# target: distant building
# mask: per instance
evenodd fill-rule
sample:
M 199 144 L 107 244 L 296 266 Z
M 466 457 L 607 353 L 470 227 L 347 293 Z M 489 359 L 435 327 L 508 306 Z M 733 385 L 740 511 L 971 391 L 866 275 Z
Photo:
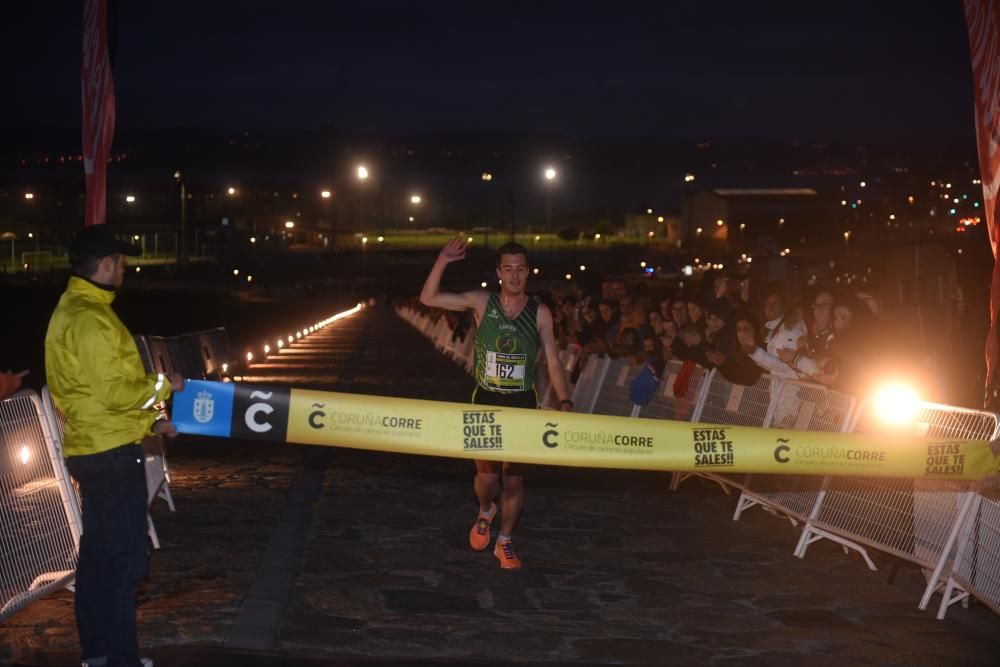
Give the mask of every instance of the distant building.
M 828 242 L 837 236 L 839 230 L 835 227 L 834 206 L 823 198 L 813 188 L 717 188 L 698 191 L 686 197 L 682 202 L 681 225 L 686 242 L 691 249 L 736 252 L 752 250 L 760 252 L 789 246 L 796 247 L 813 242 Z

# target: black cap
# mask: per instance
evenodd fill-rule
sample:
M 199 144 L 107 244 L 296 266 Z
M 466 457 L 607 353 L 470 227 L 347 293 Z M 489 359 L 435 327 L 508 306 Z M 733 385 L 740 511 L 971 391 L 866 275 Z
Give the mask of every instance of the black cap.
M 122 254 L 130 256 L 137 256 L 141 254 L 141 247 L 119 240 L 107 224 L 98 224 L 84 227 L 74 236 L 69 249 L 69 258 L 72 265 L 93 258 L 97 259 L 117 254 Z

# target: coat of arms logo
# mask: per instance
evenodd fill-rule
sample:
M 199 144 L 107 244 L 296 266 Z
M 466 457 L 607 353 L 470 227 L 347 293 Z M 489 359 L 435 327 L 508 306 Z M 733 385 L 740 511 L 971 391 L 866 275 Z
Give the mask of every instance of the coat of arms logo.
M 196 421 L 200 423 L 207 423 L 211 421 L 214 415 L 214 402 L 213 395 L 207 391 L 202 391 L 198 393 L 193 405 L 193 415 Z

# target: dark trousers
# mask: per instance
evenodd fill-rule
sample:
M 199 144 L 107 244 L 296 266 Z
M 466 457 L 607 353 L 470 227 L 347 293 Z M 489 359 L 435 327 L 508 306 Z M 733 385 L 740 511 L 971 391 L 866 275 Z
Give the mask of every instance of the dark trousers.
M 135 667 L 139 665 L 136 625 L 135 599 L 137 587 L 147 572 L 147 544 L 146 540 L 147 492 L 143 455 L 140 445 L 131 444 L 97 454 L 66 457 L 67 467 L 79 486 L 82 503 L 83 531 L 76 577 L 75 608 L 79 638 L 84 659 L 107 657 L 109 667 Z

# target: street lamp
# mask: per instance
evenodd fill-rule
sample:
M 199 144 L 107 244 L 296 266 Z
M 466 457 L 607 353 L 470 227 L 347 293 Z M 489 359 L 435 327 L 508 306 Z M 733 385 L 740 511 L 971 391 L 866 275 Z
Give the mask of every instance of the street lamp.
M 179 184 L 180 188 L 181 220 L 181 225 L 179 242 L 177 248 L 177 260 L 178 264 L 183 264 L 185 260 L 186 230 L 186 189 L 182 174 L 179 170 L 174 172 L 174 179 Z
M 5 232 L 0 236 L 0 240 L 9 240 L 11 245 L 11 271 L 14 272 L 15 270 L 15 243 L 16 235 L 12 232 Z
M 551 183 L 557 178 L 557 170 L 553 167 L 550 166 L 545 168 L 544 175 L 545 180 L 550 184 L 546 191 L 547 195 L 546 199 L 547 203 L 546 229 L 551 234 Z
M 364 222 L 364 182 L 369 177 L 369 173 L 365 165 L 359 165 L 356 170 L 359 183 L 360 201 L 359 216 L 361 229 L 364 230 L 365 227 Z

